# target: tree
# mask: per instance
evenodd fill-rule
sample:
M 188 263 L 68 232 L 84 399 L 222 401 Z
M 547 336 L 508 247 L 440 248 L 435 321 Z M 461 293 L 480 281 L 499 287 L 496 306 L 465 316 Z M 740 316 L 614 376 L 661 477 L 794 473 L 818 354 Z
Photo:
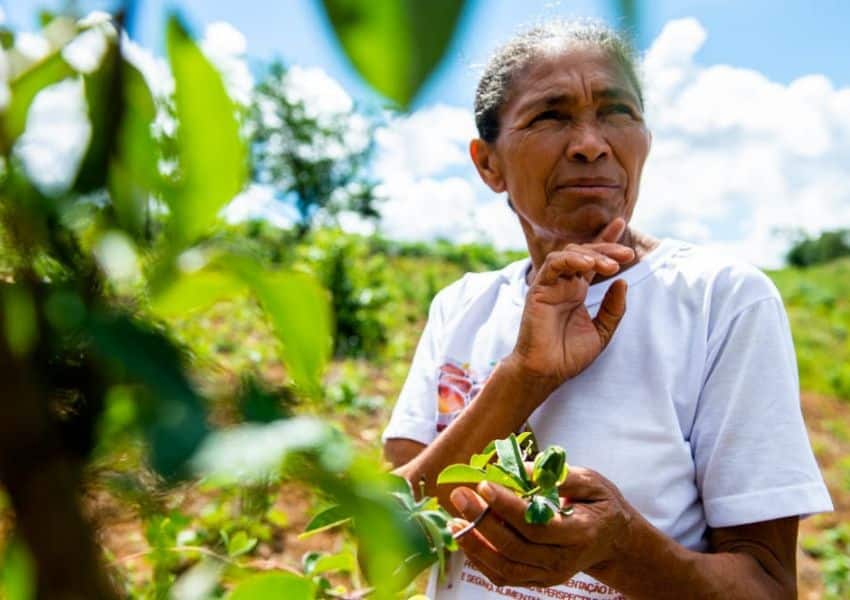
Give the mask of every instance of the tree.
M 822 232 L 815 238 L 802 233 L 796 235 L 791 247 L 786 254 L 786 259 L 789 265 L 802 268 L 831 261 L 844 256 L 850 256 L 850 229 L 838 229 Z
M 373 150 L 372 135 L 374 125 L 354 110 L 349 97 L 331 80 L 316 81 L 324 76 L 299 69 L 288 71 L 279 61 L 270 65 L 264 77 L 256 87 L 250 124 L 255 179 L 274 188 L 277 197 L 283 201 L 292 200 L 300 217 L 295 228 L 301 238 L 309 231 L 315 217 L 321 212 L 328 218 L 343 210 L 352 211 L 366 218 L 377 218 L 375 184 L 367 175 L 366 168 Z M 325 108 L 318 101 L 323 93 Z M 337 98 L 328 106 L 328 96 Z M 311 91 L 310 85 L 320 88 Z

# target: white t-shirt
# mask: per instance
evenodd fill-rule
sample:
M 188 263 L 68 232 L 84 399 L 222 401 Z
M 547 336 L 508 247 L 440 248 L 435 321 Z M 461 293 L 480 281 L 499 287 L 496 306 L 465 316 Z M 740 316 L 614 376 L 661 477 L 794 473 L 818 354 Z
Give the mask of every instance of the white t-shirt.
M 686 547 L 698 551 L 707 551 L 707 527 L 717 528 L 832 510 L 831 500 L 813 456 L 801 414 L 795 354 L 781 297 L 770 280 L 754 266 L 667 238 L 643 260 L 620 275 L 629 284 L 626 313 L 608 347 L 584 372 L 560 386 L 528 420 L 542 448 L 554 443 L 565 447 L 569 464 L 594 469 L 616 484 L 626 499 L 657 528 Z M 497 362 L 513 350 L 527 291 L 525 276 L 530 264 L 527 258 L 496 272 L 466 275 L 437 294 L 406 381 L 382 439 L 408 438 L 427 444 L 472 400 Z M 555 589 L 495 588 L 459 552 L 453 557 L 447 578 L 439 584 L 433 575 L 429 591 L 432 598 L 472 600 L 497 597 L 600 599 L 619 598 L 620 594 L 582 573 Z M 585 303 L 593 315 L 613 279 L 590 286 Z

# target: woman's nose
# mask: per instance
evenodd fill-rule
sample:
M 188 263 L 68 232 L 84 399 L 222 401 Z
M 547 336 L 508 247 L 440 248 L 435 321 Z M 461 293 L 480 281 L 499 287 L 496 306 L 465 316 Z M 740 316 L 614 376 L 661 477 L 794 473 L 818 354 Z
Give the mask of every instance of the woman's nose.
M 602 158 L 607 157 L 610 150 L 609 146 L 598 126 L 591 124 L 584 124 L 573 131 L 573 134 L 566 150 L 569 159 L 577 162 L 592 163 Z

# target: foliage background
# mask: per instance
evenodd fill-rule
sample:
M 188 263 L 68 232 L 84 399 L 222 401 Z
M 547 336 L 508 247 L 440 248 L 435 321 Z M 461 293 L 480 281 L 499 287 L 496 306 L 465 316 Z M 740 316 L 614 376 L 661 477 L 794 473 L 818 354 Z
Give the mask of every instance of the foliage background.
M 50 571 L 50 537 L 33 525 L 65 502 L 70 519 L 51 533 L 92 563 L 94 598 L 113 585 L 132 598 L 232 597 L 355 597 L 406 555 L 410 539 L 379 492 L 391 490 L 381 474 L 379 434 L 404 377 L 429 304 L 435 292 L 465 272 L 498 268 L 520 256 L 478 244 L 402 242 L 342 232 L 337 223 L 341 213 L 374 220 L 380 196 L 369 169 L 371 130 L 380 117 L 349 106 L 327 118 L 288 90 L 286 66 L 270 64 L 249 96 L 234 95 L 176 18 L 169 23 L 169 53 L 175 86 L 148 94 L 138 73 L 118 61 L 116 40 L 105 28 L 106 50 L 90 71 L 69 64 L 61 49 L 78 35 L 107 26 L 96 19 L 81 25 L 47 16 L 45 30 L 56 50 L 45 61 L 15 66 L 4 116 L 2 279 L 4 372 L 16 387 L 0 435 L 5 450 L 2 477 L 11 495 L 4 507 L 2 587 L 9 599 L 69 593 L 67 568 Z M 798 239 L 788 257 L 793 266 L 770 273 L 783 295 L 792 322 L 811 437 L 839 511 L 804 522 L 799 572 L 805 594 L 840 598 L 850 591 L 849 547 L 850 437 L 846 417 L 850 400 L 848 274 L 845 231 Z M 43 187 L 21 159 L 16 137 L 33 135 L 27 112 L 41 86 L 66 84 L 69 75 L 83 86 L 91 140 L 65 185 Z M 281 229 L 266 221 L 224 225 L 216 215 L 243 186 L 249 173 L 299 208 L 295 226 Z M 298 538 L 311 516 L 330 502 L 344 502 L 370 527 Z M 384 91 L 403 106 L 436 59 L 428 54 L 425 66 L 400 63 L 398 70 L 413 73 L 413 85 Z M 415 43 L 415 13 L 393 15 L 406 25 L 412 40 L 386 39 L 383 52 Z M 22 496 L 18 483 L 42 482 L 71 465 L 73 478 L 58 477 L 35 495 Z M 24 410 L 44 403 L 43 429 L 20 427 Z M 75 521 L 74 499 L 81 488 L 86 519 Z M 14 64 L 14 36 L 8 31 L 3 57 Z M 358 33 L 348 39 L 338 13 L 342 42 L 355 49 Z M 96 545 L 87 546 L 86 523 L 95 523 Z M 369 557 L 361 574 L 355 543 Z M 111 102 L 117 89 L 124 99 L 119 111 Z M 383 548 L 389 538 L 400 540 L 398 548 Z M 42 446 L 55 433 L 61 444 Z M 395 593 L 378 585 L 375 596 Z

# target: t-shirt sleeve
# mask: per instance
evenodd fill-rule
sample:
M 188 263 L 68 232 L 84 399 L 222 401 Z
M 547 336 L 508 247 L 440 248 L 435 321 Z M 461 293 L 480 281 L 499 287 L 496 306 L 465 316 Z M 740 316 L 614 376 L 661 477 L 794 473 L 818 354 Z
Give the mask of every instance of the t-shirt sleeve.
M 832 510 L 832 504 L 812 451 L 801 413 L 796 360 L 786 313 L 777 295 L 755 301 L 740 311 L 709 337 L 706 369 L 691 436 L 691 445 L 695 460 L 697 484 L 701 492 L 707 522 L 710 527 L 726 527 L 797 515 L 803 516 Z
M 393 410 L 390 420 L 382 436 L 383 443 L 392 438 L 405 438 L 428 445 L 436 438 L 437 394 L 437 375 L 439 364 L 440 347 L 439 343 L 442 327 L 441 294 L 437 295 L 430 306 L 428 319 L 416 349 L 409 372 Z

